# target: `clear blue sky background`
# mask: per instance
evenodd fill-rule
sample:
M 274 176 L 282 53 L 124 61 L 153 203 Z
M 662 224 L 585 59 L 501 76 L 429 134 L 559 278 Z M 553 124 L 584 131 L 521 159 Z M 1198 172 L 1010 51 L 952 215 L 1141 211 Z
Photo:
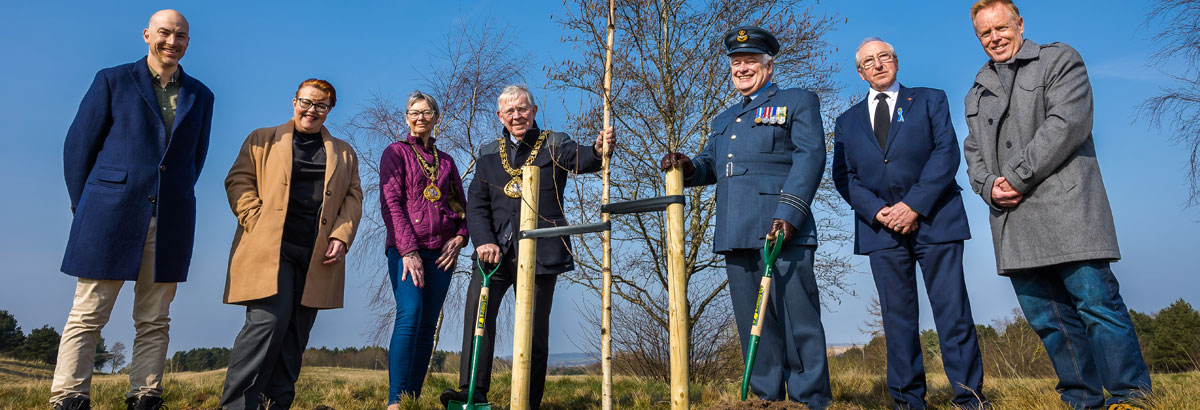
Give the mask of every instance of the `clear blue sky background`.
M 71 218 L 61 170 L 63 137 L 96 70 L 136 60 L 147 52 L 140 33 L 151 13 L 167 5 L 180 9 L 191 21 L 192 41 L 183 63 L 187 72 L 205 82 L 217 96 L 207 166 L 196 188 L 199 207 L 195 254 L 189 282 L 181 285 L 172 308 L 172 350 L 230 345 L 243 320 L 244 308 L 220 304 L 229 247 L 236 222 L 228 209 L 222 182 L 242 140 L 252 129 L 279 124 L 290 117 L 290 97 L 299 81 L 311 77 L 327 78 L 339 88 L 339 103 L 328 121 L 342 124 L 375 93 L 398 98 L 420 85 L 420 74 L 432 64 L 436 46 L 456 22 L 490 17 L 513 26 L 519 43 L 536 57 L 528 82 L 541 97 L 546 80 L 540 66 L 571 49 L 558 42 L 563 31 L 551 18 L 565 13 L 560 0 L 520 3 L 492 1 L 432 2 L 199 2 L 188 4 L 141 1 L 115 2 L 16 2 L 5 5 L 0 21 L 0 78 L 4 79 L 0 100 L 7 145 L 0 153 L 0 173 L 9 181 L 0 200 L 6 233 L 0 238 L 0 308 L 14 313 L 26 331 L 47 324 L 61 330 L 71 303 L 75 279 L 58 272 Z M 1155 26 L 1140 27 L 1148 4 L 1140 1 L 1054 2 L 1021 2 L 1027 37 L 1039 42 L 1064 41 L 1079 49 L 1089 67 L 1095 98 L 1095 143 L 1112 205 L 1124 260 L 1114 265 L 1127 304 L 1137 311 L 1157 311 L 1179 298 L 1200 304 L 1200 270 L 1196 263 L 1200 209 L 1186 209 L 1182 175 L 1187 154 L 1133 115 L 1135 105 L 1170 82 L 1162 70 L 1146 66 Z M 892 42 L 901 57 L 899 77 L 904 85 L 942 88 L 948 93 L 959 139 L 966 137 L 961 100 L 986 56 L 973 36 L 967 10 L 971 1 L 882 2 L 874 1 L 827 1 L 816 6 L 819 12 L 839 16 L 837 30 L 827 36 L 842 67 L 852 66 L 854 48 L 863 37 L 874 34 Z M 983 324 L 1011 314 L 1017 303 L 1007 280 L 996 275 L 984 204 L 968 190 L 964 192 L 974 237 L 966 246 L 967 280 L 976 321 Z M 346 308 L 320 313 L 310 341 L 311 346 L 361 346 L 372 318 L 366 306 L 375 270 L 348 272 Z M 863 272 L 850 278 L 856 295 L 846 296 L 823 317 L 830 343 L 866 342 L 860 330 L 874 287 L 863 258 L 858 258 Z M 580 329 L 577 308 L 594 308 L 598 299 L 575 288 L 560 285 L 551 344 L 553 353 L 578 351 L 573 339 L 598 336 L 598 329 Z M 126 288 L 103 335 L 110 341 L 132 342 L 132 287 Z M 844 97 L 862 96 L 866 86 L 850 68 L 834 74 L 845 87 Z M 459 323 L 454 316 L 440 348 L 457 351 Z M 350 257 L 385 263 L 381 249 L 355 249 Z M 543 104 L 543 122 L 563 124 L 562 109 Z M 933 327 L 928 308 L 923 306 L 922 328 Z M 966 187 L 965 168 L 959 174 L 960 185 Z

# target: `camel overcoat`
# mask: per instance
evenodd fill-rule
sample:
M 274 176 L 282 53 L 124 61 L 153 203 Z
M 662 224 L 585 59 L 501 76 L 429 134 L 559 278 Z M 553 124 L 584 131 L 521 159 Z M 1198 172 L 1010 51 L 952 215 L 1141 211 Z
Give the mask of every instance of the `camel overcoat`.
M 225 181 L 230 206 L 238 221 L 230 257 L 224 299 L 225 304 L 242 304 L 275 295 L 277 291 L 282 235 L 288 207 L 290 174 L 292 169 L 294 123 L 290 120 L 280 126 L 257 129 L 247 137 Z M 352 245 L 361 215 L 363 194 L 360 184 L 357 155 L 349 144 L 332 136 L 323 126 L 321 132 L 326 153 L 325 196 L 319 215 L 320 224 L 301 302 L 303 306 L 320 309 L 342 308 L 344 295 L 345 259 L 329 266 L 323 263 L 330 238 L 338 239 L 346 243 L 348 249 Z

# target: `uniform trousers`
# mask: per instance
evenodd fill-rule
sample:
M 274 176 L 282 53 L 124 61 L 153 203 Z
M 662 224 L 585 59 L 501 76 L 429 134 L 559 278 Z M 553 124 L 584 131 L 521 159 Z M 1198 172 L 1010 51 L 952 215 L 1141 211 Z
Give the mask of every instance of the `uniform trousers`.
M 750 390 L 764 400 L 779 401 L 786 397 L 794 401 L 803 402 L 811 409 L 820 410 L 829 405 L 831 398 L 825 334 L 820 319 L 819 291 L 813 273 L 815 246 L 785 246 L 779 254 L 767 306 L 762 318 L 764 325 L 750 382 Z M 758 298 L 758 291 L 765 264 L 761 250 L 736 249 L 725 254 L 729 289 L 744 357 L 748 348 L 753 316 Z
M 116 298 L 126 281 L 78 278 L 72 308 L 62 332 L 51 390 L 51 404 L 72 397 L 89 397 L 97 343 L 102 329 L 109 320 Z M 169 339 L 169 307 L 175 295 L 177 283 L 155 283 L 154 278 L 156 219 L 151 218 L 144 246 L 139 276 L 134 286 L 134 304 L 132 313 L 136 331 L 129 368 L 130 390 L 125 397 L 160 396 L 162 392 L 162 382 Z
M 878 291 L 887 348 L 887 387 L 897 409 L 925 409 L 926 380 L 920 336 L 918 292 L 916 285 L 916 265 L 920 265 L 939 337 L 943 367 L 954 392 L 953 401 L 956 406 L 967 409 L 984 407 L 986 400 L 982 393 L 983 368 L 976 332 L 964 279 L 962 257 L 963 241 L 920 245 L 907 236 L 898 246 L 869 252 L 872 272 Z
M 302 306 L 301 301 L 313 248 L 297 246 L 283 241 L 278 276 L 278 291 L 275 295 L 246 304 L 246 319 L 243 327 L 235 339 L 220 405 L 227 410 L 287 409 L 291 406 L 295 396 L 295 384 L 300 374 L 303 355 L 318 309 Z
M 530 385 L 529 400 L 530 409 L 535 410 L 539 409 L 544 389 L 547 369 L 549 321 L 558 274 L 535 274 Z M 502 259 L 500 268 L 491 278 L 485 328 L 480 347 L 476 376 L 476 392 L 482 392 L 485 396 L 490 390 L 490 380 L 496 330 L 496 321 L 500 306 L 506 292 L 516 284 L 516 252 L 510 252 Z M 474 339 L 475 325 L 482 277 L 476 268 L 472 274 L 467 297 L 467 306 L 464 310 L 464 323 L 462 353 L 460 361 L 460 388 L 464 391 L 468 390 L 470 378 L 472 343 Z

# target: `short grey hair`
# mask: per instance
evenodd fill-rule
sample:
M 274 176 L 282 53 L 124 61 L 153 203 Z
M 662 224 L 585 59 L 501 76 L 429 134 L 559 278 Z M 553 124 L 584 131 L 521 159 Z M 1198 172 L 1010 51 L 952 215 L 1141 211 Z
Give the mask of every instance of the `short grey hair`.
M 419 90 L 414 90 L 408 97 L 406 105 L 406 109 L 411 108 L 416 102 L 423 101 L 427 103 L 432 111 L 434 111 L 436 117 L 440 117 L 440 112 L 438 104 L 436 100 L 433 96 L 424 93 Z
M 533 95 L 525 85 L 513 84 L 505 87 L 499 95 L 497 101 L 497 110 L 499 111 L 501 106 L 505 101 L 514 100 L 522 96 L 525 97 L 531 106 L 536 106 L 535 100 Z
M 759 61 L 760 64 L 767 64 L 773 61 L 773 57 L 769 54 L 763 53 L 753 53 L 754 58 Z M 731 61 L 733 56 L 727 56 Z
M 856 50 L 855 57 L 855 67 L 860 67 L 864 56 L 860 56 L 860 53 L 859 53 L 864 46 L 869 43 L 878 41 L 883 43 L 886 47 L 889 53 L 891 53 L 898 61 L 898 56 L 895 51 L 894 47 L 889 43 L 878 37 L 872 36 L 871 37 L 867 37 L 863 40 L 860 43 Z

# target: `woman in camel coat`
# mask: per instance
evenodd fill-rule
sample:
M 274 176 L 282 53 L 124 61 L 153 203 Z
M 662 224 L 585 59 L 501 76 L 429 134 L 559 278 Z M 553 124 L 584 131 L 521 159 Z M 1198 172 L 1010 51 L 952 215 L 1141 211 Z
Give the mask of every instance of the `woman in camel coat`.
M 239 222 L 233 243 L 224 299 L 225 303 L 246 305 L 246 323 L 235 339 L 221 403 L 228 410 L 257 409 L 264 398 L 286 409 L 294 397 L 294 384 L 299 375 L 302 355 L 318 309 L 340 308 L 343 304 L 345 255 L 353 241 L 360 218 L 362 198 L 356 152 L 345 142 L 333 137 L 323 124 L 336 102 L 336 90 L 325 80 L 310 79 L 302 82 L 293 100 L 293 118 L 280 126 L 254 130 L 246 140 L 225 181 L 230 205 Z

